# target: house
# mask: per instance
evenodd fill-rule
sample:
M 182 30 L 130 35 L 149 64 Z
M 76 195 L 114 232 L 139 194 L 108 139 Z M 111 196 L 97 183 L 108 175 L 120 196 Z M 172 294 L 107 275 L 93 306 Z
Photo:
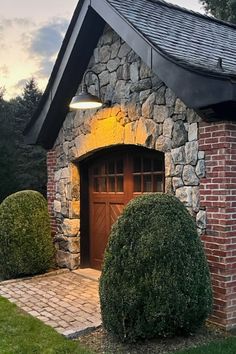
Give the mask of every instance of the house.
M 91 266 L 100 269 L 110 229 L 127 202 L 136 196 L 146 192 L 161 192 L 174 193 L 186 206 L 195 219 L 200 236 L 204 244 L 211 272 L 214 295 L 214 313 L 210 320 L 229 330 L 236 326 L 236 125 L 235 121 L 236 97 L 236 27 L 221 21 L 183 9 L 160 0 L 80 0 L 74 14 L 57 59 L 47 87 L 39 106 L 26 131 L 27 143 L 43 145 L 48 151 L 48 199 L 59 266 L 71 268 Z M 86 85 L 90 94 L 99 95 L 99 90 L 105 106 L 99 109 L 69 111 L 69 105 L 74 95 Z

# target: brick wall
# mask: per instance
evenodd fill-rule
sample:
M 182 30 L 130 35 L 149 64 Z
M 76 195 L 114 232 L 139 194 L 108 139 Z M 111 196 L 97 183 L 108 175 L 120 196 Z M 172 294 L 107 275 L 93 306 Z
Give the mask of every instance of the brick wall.
M 54 150 L 51 150 L 47 152 L 47 171 L 48 175 L 47 186 L 47 192 L 48 208 L 51 219 L 51 228 L 53 237 L 56 233 L 57 229 L 56 220 L 54 216 L 54 201 L 56 198 L 56 194 L 54 177 L 56 166 L 56 154 Z
M 204 243 L 212 278 L 214 297 L 214 311 L 211 320 L 227 329 L 235 327 L 236 323 L 236 124 L 228 122 L 222 123 L 201 123 L 199 141 L 199 148 L 205 152 L 206 170 L 206 178 L 201 180 L 200 189 L 201 207 L 206 207 L 207 217 L 207 227 L 206 232 L 202 239 Z

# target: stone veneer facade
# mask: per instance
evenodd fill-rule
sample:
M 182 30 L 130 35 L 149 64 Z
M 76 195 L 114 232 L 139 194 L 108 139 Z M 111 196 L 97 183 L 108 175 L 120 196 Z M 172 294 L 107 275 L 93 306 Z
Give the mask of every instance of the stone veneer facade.
M 120 145 L 137 145 L 164 152 L 165 156 L 165 188 L 167 193 L 174 193 L 186 206 L 195 219 L 199 234 L 205 243 L 206 251 L 213 276 L 213 286 L 215 301 L 215 310 L 212 320 L 228 328 L 232 327 L 236 322 L 236 297 L 232 294 L 236 287 L 236 272 L 229 272 L 227 260 L 231 256 L 231 269 L 236 257 L 236 250 L 231 241 L 232 237 L 226 232 L 233 232 L 236 228 L 230 220 L 234 210 L 227 199 L 231 192 L 226 196 L 224 192 L 217 193 L 219 180 L 214 178 L 222 178 L 222 183 L 227 183 L 227 177 L 220 174 L 225 167 L 225 153 L 226 145 L 219 151 L 219 146 L 231 131 L 227 125 L 205 124 L 193 110 L 186 107 L 184 103 L 154 74 L 119 36 L 107 26 L 93 54 L 88 67 L 97 73 L 100 79 L 102 99 L 111 102 L 111 108 L 104 108 L 97 111 L 84 111 L 72 112 L 68 114 L 53 149 L 48 154 L 49 177 L 48 183 L 49 208 L 52 215 L 52 223 L 57 254 L 58 265 L 72 269 L 79 266 L 80 250 L 79 236 L 80 232 L 80 177 L 78 161 L 100 149 Z M 96 88 L 91 78 L 89 78 L 89 91 L 96 94 Z M 205 163 L 210 176 L 206 176 Z M 218 139 L 218 133 L 222 134 L 222 139 Z M 208 138 L 214 139 L 206 142 Z M 211 144 L 215 145 L 213 151 Z

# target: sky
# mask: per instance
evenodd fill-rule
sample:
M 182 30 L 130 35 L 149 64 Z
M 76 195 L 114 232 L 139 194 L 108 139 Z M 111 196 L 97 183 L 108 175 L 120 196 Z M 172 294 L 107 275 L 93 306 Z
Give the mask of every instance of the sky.
M 46 86 L 49 77 L 66 31 L 78 0 L 42 0 L 38 1 L 32 0 L 0 0 L 0 87 L 5 89 L 4 98 L 8 100 L 22 93 L 22 90 L 27 80 L 33 77 L 36 79 L 40 89 L 43 91 Z M 195 11 L 203 12 L 198 0 L 168 0 L 170 2 Z

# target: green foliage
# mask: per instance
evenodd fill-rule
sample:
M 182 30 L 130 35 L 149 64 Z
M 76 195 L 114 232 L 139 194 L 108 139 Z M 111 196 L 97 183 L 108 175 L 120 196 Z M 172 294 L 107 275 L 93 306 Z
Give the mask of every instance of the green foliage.
M 14 169 L 16 158 L 15 139 L 14 128 L 14 124 L 13 119 L 10 118 L 13 116 L 12 108 L 11 104 L 3 99 L 3 93 L 0 92 L 0 202 L 7 196 L 11 194 L 16 191 L 17 187 L 17 180 L 15 177 L 15 169 Z
M 70 340 L 59 334 L 52 328 L 44 324 L 39 320 L 18 309 L 15 305 L 0 297 L 0 353 L 3 354 L 89 354 L 93 354 L 88 350 L 82 348 L 79 342 Z
M 15 142 L 16 146 L 17 158 L 15 164 L 15 169 L 16 177 L 18 182 L 17 186 L 17 190 L 34 189 L 46 196 L 46 152 L 41 146 L 30 146 L 25 143 L 23 133 L 26 126 L 29 122 L 38 105 L 42 95 L 38 88 L 34 79 L 32 79 L 26 83 L 23 91 L 23 95 L 11 101 L 14 107 L 15 133 L 16 137 Z
M 200 0 L 204 7 L 207 12 L 210 13 L 217 18 L 233 23 L 236 23 L 236 0 Z
M 5 279 L 42 273 L 49 269 L 52 263 L 53 253 L 53 248 L 50 231 L 50 224 L 46 201 L 40 193 L 33 191 L 21 191 L 10 196 L 5 199 L 0 206 L 0 277 Z
M 41 94 L 34 79 L 31 79 L 25 86 L 22 95 L 8 102 L 3 99 L 4 91 L 0 89 L 0 202 L 9 195 L 20 190 L 29 189 L 36 190 L 46 196 L 46 152 L 42 147 L 25 145 L 23 133 L 26 126 L 36 109 L 41 97 Z
M 106 329 L 124 341 L 133 341 L 140 339 L 179 334 L 187 334 L 199 327 L 210 313 L 212 305 L 212 296 L 209 272 L 203 249 L 192 218 L 182 203 L 173 196 L 162 194 L 153 194 L 139 197 L 131 201 L 115 224 L 112 229 L 108 247 L 105 254 L 104 266 L 100 282 L 100 295 L 103 323 Z

